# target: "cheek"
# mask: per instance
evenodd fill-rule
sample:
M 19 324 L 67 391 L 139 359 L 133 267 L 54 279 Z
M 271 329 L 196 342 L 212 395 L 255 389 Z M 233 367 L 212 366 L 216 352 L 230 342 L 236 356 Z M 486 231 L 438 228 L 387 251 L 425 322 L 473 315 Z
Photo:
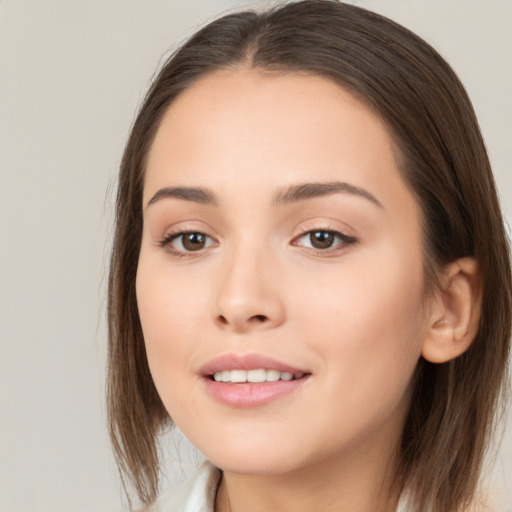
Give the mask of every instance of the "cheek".
M 411 257 L 408 266 L 403 258 L 390 257 L 388 262 L 373 266 L 367 262 L 361 265 L 350 265 L 337 276 L 316 280 L 307 299 L 302 306 L 303 317 L 310 319 L 305 323 L 306 339 L 322 352 L 332 371 L 325 374 L 330 381 L 329 389 L 336 389 L 335 383 L 346 385 L 351 382 L 360 391 L 353 395 L 355 400 L 362 400 L 367 404 L 368 397 L 388 401 L 396 400 L 407 389 L 421 352 L 421 345 L 426 332 L 424 308 L 424 296 L 423 271 L 420 258 Z
M 166 270 L 166 265 L 161 265 L 153 260 L 150 265 L 142 253 L 139 263 L 136 285 L 137 301 L 149 366 L 159 393 L 164 397 L 170 387 L 167 383 L 172 373 L 173 386 L 179 383 L 175 380 L 183 370 L 188 370 L 187 365 L 191 355 L 197 347 L 197 340 L 201 339 L 201 331 L 205 323 L 199 321 L 207 306 L 204 290 L 204 283 L 180 278 Z
M 190 393 L 190 378 L 192 374 L 190 363 L 201 339 L 201 325 L 205 324 L 198 321 L 199 310 L 204 310 L 205 305 L 201 303 L 205 294 L 195 294 L 195 288 L 199 286 L 193 281 L 185 284 L 167 275 L 164 269 L 154 265 L 147 265 L 143 261 L 139 266 L 137 277 L 137 300 L 149 368 L 156 388 L 163 403 L 173 420 L 183 429 L 188 430 L 190 425 L 199 422 L 201 408 L 196 404 L 194 395 Z

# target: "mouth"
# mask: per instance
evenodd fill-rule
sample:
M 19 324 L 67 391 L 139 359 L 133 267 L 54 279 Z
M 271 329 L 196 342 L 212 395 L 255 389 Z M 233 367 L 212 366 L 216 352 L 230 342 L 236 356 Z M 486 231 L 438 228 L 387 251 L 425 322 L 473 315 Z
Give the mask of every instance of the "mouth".
M 269 357 L 257 354 L 248 354 L 242 355 L 228 354 L 214 359 L 205 365 L 200 371 L 208 395 L 224 405 L 234 408 L 246 409 L 265 405 L 279 398 L 292 393 L 298 393 L 306 382 L 310 380 L 312 373 L 304 369 L 297 368 Z
M 304 377 L 305 373 L 301 372 L 293 373 L 280 371 L 276 369 L 269 369 L 260 368 L 249 370 L 239 369 L 218 371 L 208 377 L 216 382 L 231 383 L 261 383 L 266 382 L 289 381 L 300 379 Z

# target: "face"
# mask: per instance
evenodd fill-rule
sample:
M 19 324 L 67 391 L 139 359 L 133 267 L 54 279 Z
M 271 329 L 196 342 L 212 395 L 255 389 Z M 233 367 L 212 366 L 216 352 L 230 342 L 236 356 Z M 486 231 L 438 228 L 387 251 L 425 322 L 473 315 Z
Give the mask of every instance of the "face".
M 248 70 L 215 72 L 181 94 L 166 113 L 150 150 L 144 187 L 144 225 L 137 277 L 137 298 L 150 369 L 162 401 L 177 425 L 208 458 L 224 470 L 257 474 L 284 473 L 361 453 L 381 453 L 398 441 L 409 401 L 411 381 L 426 331 L 424 287 L 419 209 L 398 171 L 391 138 L 379 118 L 347 92 L 324 78 L 288 74 L 271 76 Z

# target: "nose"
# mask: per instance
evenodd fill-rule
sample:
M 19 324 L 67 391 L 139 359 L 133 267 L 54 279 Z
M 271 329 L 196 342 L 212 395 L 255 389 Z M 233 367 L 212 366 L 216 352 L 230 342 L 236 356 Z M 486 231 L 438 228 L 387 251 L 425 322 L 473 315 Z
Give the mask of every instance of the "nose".
M 218 288 L 213 313 L 215 323 L 223 329 L 239 332 L 272 328 L 280 325 L 284 322 L 285 316 L 284 291 L 280 282 L 276 262 L 272 262 L 272 257 L 264 254 L 264 250 L 255 249 L 254 245 L 234 252 L 224 262 L 224 267 L 219 274 Z

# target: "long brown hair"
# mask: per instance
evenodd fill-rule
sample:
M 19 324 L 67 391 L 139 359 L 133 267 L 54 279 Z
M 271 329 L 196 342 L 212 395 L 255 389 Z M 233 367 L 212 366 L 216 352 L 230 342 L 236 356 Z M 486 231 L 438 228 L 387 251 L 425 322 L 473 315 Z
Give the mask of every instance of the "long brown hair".
M 405 28 L 373 12 L 332 0 L 306 0 L 286 4 L 262 13 L 250 11 L 224 16 L 199 31 L 166 62 L 150 89 L 131 131 L 120 169 L 116 215 L 116 227 L 109 278 L 108 319 L 109 324 L 108 407 L 110 432 L 121 473 L 133 486 L 140 500 L 148 506 L 157 496 L 159 471 L 158 435 L 172 421 L 161 402 L 150 375 L 136 303 L 135 279 L 142 232 L 142 195 L 146 156 L 163 115 L 174 99 L 198 79 L 218 69 L 247 65 L 270 72 L 301 71 L 328 78 L 354 94 L 384 120 L 397 146 L 400 170 L 422 210 L 425 270 L 428 282 L 435 286 L 435 276 L 444 265 L 460 257 L 472 256 L 479 262 L 483 283 L 483 304 L 479 331 L 470 348 L 458 359 L 439 365 L 419 361 L 412 401 L 404 429 L 399 460 L 400 484 L 410 494 L 412 510 L 438 512 L 457 511 L 471 503 L 505 379 L 510 337 L 512 296 L 509 248 L 489 161 L 470 100 L 452 69 L 431 46 Z

